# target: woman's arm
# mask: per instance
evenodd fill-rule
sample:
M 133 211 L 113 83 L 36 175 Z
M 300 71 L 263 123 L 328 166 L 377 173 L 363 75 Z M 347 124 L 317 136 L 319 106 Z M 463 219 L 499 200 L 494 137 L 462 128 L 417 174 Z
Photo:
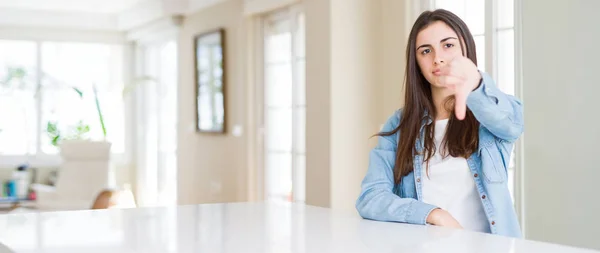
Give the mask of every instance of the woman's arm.
M 509 142 L 513 142 L 520 136 L 523 131 L 523 115 L 521 102 L 514 97 L 506 94 L 499 90 L 490 76 L 486 73 L 478 70 L 476 65 L 468 58 L 463 56 L 453 58 L 448 64 L 441 67 L 441 74 L 438 78 L 438 82 L 453 90 L 455 97 L 455 109 L 456 117 L 460 120 L 464 119 L 467 108 L 471 110 L 479 122 L 497 137 Z
M 480 71 L 482 77 L 479 86 L 468 95 L 466 103 L 468 108 L 472 111 L 477 120 L 494 135 L 499 138 L 513 143 L 522 133 L 524 129 L 522 102 L 513 96 L 508 95 L 499 90 L 492 78 L 486 73 Z
M 401 198 L 393 193 L 394 181 L 393 168 L 395 163 L 398 133 L 388 136 L 379 136 L 377 145 L 370 153 L 368 170 L 361 184 L 361 192 L 356 202 L 356 208 L 358 212 L 363 218 L 382 221 L 390 221 L 417 224 L 426 224 L 429 214 L 437 207 L 412 198 Z M 400 113 L 398 110 L 393 116 L 389 118 L 381 132 L 387 132 L 391 131 L 398 126 L 400 118 Z

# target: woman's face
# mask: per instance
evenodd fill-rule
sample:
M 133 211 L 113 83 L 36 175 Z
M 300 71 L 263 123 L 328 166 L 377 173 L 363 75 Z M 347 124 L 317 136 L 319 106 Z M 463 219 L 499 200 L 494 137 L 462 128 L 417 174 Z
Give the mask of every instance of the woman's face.
M 432 86 L 432 88 L 445 88 L 437 81 L 440 74 L 440 68 L 449 63 L 454 57 L 462 55 L 462 47 L 457 34 L 445 23 L 441 21 L 436 21 L 418 33 L 416 40 L 416 59 L 421 72 L 426 79 Z

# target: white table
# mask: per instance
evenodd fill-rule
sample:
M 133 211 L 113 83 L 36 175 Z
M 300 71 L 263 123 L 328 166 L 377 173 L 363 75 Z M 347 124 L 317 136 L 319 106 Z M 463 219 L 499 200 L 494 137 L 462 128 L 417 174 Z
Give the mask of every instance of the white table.
M 332 252 L 346 253 L 355 252 L 409 252 L 413 253 L 428 252 L 453 252 L 526 253 L 535 252 L 588 253 L 593 251 L 537 242 L 431 226 L 423 226 L 365 220 L 352 213 L 337 212 L 324 208 L 292 204 L 258 203 L 233 203 L 229 204 L 211 204 L 190 206 L 55 212 L 0 215 L 0 242 L 10 248 L 0 252 L 112 252 L 116 253 L 135 252 L 213 252 L 241 252 L 245 253 L 264 252 L 282 253 L 291 252 L 323 253 Z

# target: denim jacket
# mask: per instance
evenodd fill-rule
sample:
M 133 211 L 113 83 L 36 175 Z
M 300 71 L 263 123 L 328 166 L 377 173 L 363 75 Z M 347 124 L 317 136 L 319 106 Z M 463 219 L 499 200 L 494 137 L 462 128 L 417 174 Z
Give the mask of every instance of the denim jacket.
M 514 97 L 506 94 L 499 90 L 490 76 L 481 71 L 482 81 L 477 89 L 470 93 L 467 99 L 467 105 L 476 118 L 480 122 L 478 150 L 466 160 L 470 169 L 490 226 L 490 233 L 520 238 L 522 235 L 509 190 L 507 185 L 508 177 L 507 169 L 509 165 L 510 157 L 515 141 L 519 138 L 523 131 L 523 115 L 521 102 Z M 378 136 L 378 144 L 370 153 L 368 170 L 361 184 L 361 192 L 356 202 L 356 209 L 363 218 L 381 221 L 399 222 L 424 225 L 429 214 L 436 206 L 422 202 L 422 189 L 420 177 L 422 171 L 423 155 L 414 155 L 414 171 L 404 177 L 397 186 L 394 182 L 393 169 L 395 162 L 398 141 L 401 133 L 397 133 L 390 136 Z M 387 121 L 382 130 L 384 132 L 389 132 L 398 126 L 402 117 L 402 111 L 398 109 Z M 421 151 L 423 147 L 423 126 L 420 137 L 417 142 L 417 150 Z M 425 124 L 432 124 L 430 119 Z

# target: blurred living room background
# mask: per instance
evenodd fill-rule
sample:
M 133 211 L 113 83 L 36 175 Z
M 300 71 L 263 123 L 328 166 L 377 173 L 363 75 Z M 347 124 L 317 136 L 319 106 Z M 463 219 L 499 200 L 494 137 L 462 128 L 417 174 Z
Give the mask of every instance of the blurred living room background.
M 593 47 L 600 34 L 592 19 L 600 1 L 588 0 L 111 0 L 0 0 L 0 172 L 2 213 L 92 209 L 103 190 L 118 196 L 108 208 L 121 208 L 254 201 L 296 202 L 352 212 L 368 162 L 368 155 L 377 138 L 370 138 L 393 112 L 402 106 L 406 41 L 413 22 L 423 10 L 439 8 L 450 9 L 466 21 L 476 40 L 479 68 L 491 74 L 502 91 L 520 98 L 525 104 L 525 135 L 517 143 L 510 163 L 508 183 L 526 238 L 600 249 L 600 241 L 594 240 L 600 206 L 595 201 L 598 156 L 594 154 L 600 135 L 593 125 L 583 132 L 571 122 L 598 122 L 593 104 L 599 91 L 593 73 L 599 65 L 599 51 Z

